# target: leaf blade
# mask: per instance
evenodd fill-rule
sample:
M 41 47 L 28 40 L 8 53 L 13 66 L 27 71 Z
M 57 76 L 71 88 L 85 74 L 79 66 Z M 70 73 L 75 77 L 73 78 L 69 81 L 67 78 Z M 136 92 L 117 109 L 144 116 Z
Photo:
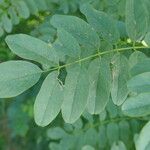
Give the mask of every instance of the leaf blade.
M 119 106 L 120 105 L 124 102 L 127 97 L 128 93 L 127 85 L 128 73 L 128 62 L 127 58 L 123 55 L 119 54 L 117 54 L 113 57 L 112 62 L 112 83 L 111 94 L 112 100 L 114 103 L 114 104 Z
M 98 11 L 91 6 L 92 5 L 86 4 L 81 7 L 81 11 L 86 17 L 89 23 L 100 35 L 105 40 L 111 43 L 115 43 L 114 44 L 119 40 L 119 31 L 117 30 L 117 26 L 115 22 L 110 16 L 105 13 L 101 11 Z
M 38 39 L 25 34 L 14 34 L 16 35 L 11 35 L 7 36 L 5 40 L 12 52 L 13 52 L 19 56 L 26 59 L 33 60 L 42 64 L 46 65 L 50 65 L 53 63 L 51 62 L 58 63 L 58 60 L 57 55 L 55 51 L 51 46 L 44 42 Z
M 61 106 L 63 99 L 63 90 L 61 86 L 58 81 L 57 76 L 57 72 L 53 72 L 49 74 L 44 81 L 40 90 L 36 98 L 34 106 L 34 116 L 36 124 L 43 127 L 46 126 L 53 121 L 58 114 L 61 108 Z
M 138 117 L 145 116 L 149 114 L 150 114 L 150 93 L 142 93 L 133 97 L 128 98 L 124 103 L 122 106 L 122 110 L 125 115 L 133 117 Z
M 9 61 L 0 64 L 0 96 L 1 98 L 5 98 L 14 97 L 22 93 L 31 87 L 35 84 L 36 84 L 39 79 L 41 75 L 42 71 L 40 68 L 33 64 L 25 61 Z
M 62 107 L 62 114 L 65 121 L 65 122 L 70 123 L 74 123 L 80 116 L 84 110 L 86 106 L 87 102 L 88 93 L 89 89 L 89 84 L 87 75 L 87 71 L 85 68 L 78 65 L 72 68 L 68 68 L 67 73 L 68 71 L 68 74 L 66 78 L 65 84 L 64 95 L 64 99 Z
M 88 72 L 89 76 L 89 80 L 90 84 L 89 91 L 88 102 L 87 107 L 88 111 L 92 114 L 98 114 L 104 110 L 107 103 L 108 103 L 110 95 L 111 79 L 111 74 L 109 66 L 109 63 L 104 59 L 106 58 L 98 58 L 94 60 L 93 60 L 89 66 Z

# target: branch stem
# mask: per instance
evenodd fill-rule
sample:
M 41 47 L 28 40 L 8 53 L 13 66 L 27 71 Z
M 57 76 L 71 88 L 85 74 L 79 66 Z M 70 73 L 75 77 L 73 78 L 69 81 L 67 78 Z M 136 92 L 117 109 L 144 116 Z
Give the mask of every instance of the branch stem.
M 56 70 L 64 68 L 75 64 L 83 62 L 96 57 L 112 53 L 117 52 L 123 52 L 124 51 L 136 49 L 137 50 L 146 49 L 150 47 L 140 46 L 134 46 L 132 47 L 119 48 L 113 49 L 108 51 L 100 52 L 97 53 L 84 58 L 79 59 L 73 62 L 60 66 L 55 67 L 45 71 L 43 71 L 43 73 Z

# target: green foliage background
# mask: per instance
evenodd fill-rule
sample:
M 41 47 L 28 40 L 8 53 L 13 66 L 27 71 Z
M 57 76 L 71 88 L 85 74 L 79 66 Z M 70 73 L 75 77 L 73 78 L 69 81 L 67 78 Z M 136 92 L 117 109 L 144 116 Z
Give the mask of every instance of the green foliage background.
M 0 84 L 0 150 L 81 150 L 149 150 L 150 148 L 150 85 L 150 47 L 150 0 L 41 0 L 0 0 Z M 4 62 L 11 60 L 23 60 L 22 58 L 31 60 L 30 62 L 35 64 L 44 70 L 39 82 L 33 86 L 28 86 L 27 91 L 19 93 L 16 84 L 14 87 L 8 86 L 10 82 L 7 84 L 2 84 L 5 79 L 3 73 L 7 72 L 13 68 L 11 64 L 1 67 Z M 55 57 L 55 53 L 50 56 L 44 56 L 44 60 L 35 56 L 30 59 L 29 52 L 25 56 L 16 45 L 19 43 L 23 51 L 28 45 L 41 54 L 41 47 L 47 49 L 48 45 L 52 45 L 57 52 L 59 57 L 59 66 L 56 65 L 58 61 Z M 41 105 L 46 101 L 46 90 L 54 86 L 56 87 L 51 96 L 51 100 L 60 100 L 60 105 L 62 96 L 60 86 L 65 86 L 65 101 L 60 112 L 58 105 L 49 105 L 48 115 L 43 114 Z M 75 102 L 71 102 L 70 90 L 77 85 Z M 45 89 L 37 96 L 44 80 L 45 82 Z M 59 71 L 59 84 L 55 79 L 57 75 L 57 68 Z M 8 96 L 15 91 L 17 91 L 16 97 Z M 34 77 L 29 80 L 31 85 L 35 79 Z M 15 72 L 11 77 L 20 75 Z M 32 37 L 39 39 L 41 41 L 35 41 Z M 80 85 L 73 82 L 79 80 Z M 72 103 L 77 104 L 71 109 Z M 89 99 L 88 105 L 84 100 Z M 88 96 L 87 88 L 90 84 Z M 96 95 L 93 88 L 96 86 Z M 63 43 L 65 47 L 59 47 Z M 8 87 L 10 92 L 6 93 Z M 50 71 L 50 76 L 46 78 Z M 18 85 L 20 81 L 15 81 Z M 94 83 L 99 83 L 97 87 Z M 82 19 L 78 20 L 75 16 Z M 52 111 L 58 109 L 58 112 Z M 81 68 L 78 64 L 82 64 Z M 53 49 L 50 49 L 52 54 Z M 67 18 L 71 15 L 73 17 Z M 31 36 L 24 36 L 26 34 Z

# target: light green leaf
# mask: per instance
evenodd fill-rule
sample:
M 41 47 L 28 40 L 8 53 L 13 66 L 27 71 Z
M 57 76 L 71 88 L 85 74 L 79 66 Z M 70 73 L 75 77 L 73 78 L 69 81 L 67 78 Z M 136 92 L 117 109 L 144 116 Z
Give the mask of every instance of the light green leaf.
M 136 51 L 132 53 L 129 58 L 129 68 L 131 69 L 138 63 L 145 60 L 146 58 L 147 60 L 147 56 L 143 53 L 139 51 Z
M 38 9 L 36 5 L 36 1 L 32 0 L 25 0 L 25 4 L 26 3 L 28 7 L 30 12 L 32 13 L 30 14 L 37 14 L 38 13 Z
M 65 122 L 70 123 L 74 123 L 81 115 L 85 109 L 87 103 L 87 99 L 89 90 L 89 82 L 88 78 L 87 71 L 82 65 L 82 67 L 79 65 L 75 65 L 77 66 L 72 66 L 72 67 L 67 69 L 67 75 L 65 83 L 64 96 L 64 101 L 62 107 L 62 114 L 65 121 Z
M 66 135 L 65 131 L 63 129 L 59 127 L 55 127 L 53 128 L 49 128 L 47 132 L 47 135 L 50 139 L 54 140 L 58 140 L 62 138 Z
M 92 6 L 87 4 L 81 7 L 81 11 L 86 17 L 89 23 L 100 35 L 105 40 L 111 43 L 116 43 L 119 39 L 119 31 L 117 30 L 117 26 L 115 22 L 110 16 L 105 13 L 101 11 L 97 11 L 96 9 L 92 8 Z
M 122 21 L 117 21 L 117 26 L 120 36 L 120 38 L 127 38 L 127 35 L 125 23 Z
M 130 71 L 130 74 L 133 76 L 135 76 L 142 73 L 146 72 L 150 72 L 150 59 L 149 58 L 145 58 L 147 59 L 144 59 L 139 62 L 135 65 L 133 67 Z
M 76 122 L 71 125 L 75 128 L 73 129 L 77 129 L 76 130 L 82 129 L 83 125 L 83 122 L 81 118 L 79 118 Z
M 33 0 L 35 1 L 37 6 L 39 10 L 46 10 L 47 9 L 47 5 L 45 0 Z
M 126 0 L 126 27 L 129 38 L 134 41 L 138 41 L 142 39 L 145 35 L 148 30 L 149 24 L 148 26 L 149 20 L 148 12 L 146 8 L 146 7 L 143 2 L 143 0 Z
M 135 76 L 128 81 L 127 85 L 129 90 L 133 92 L 139 93 L 146 92 L 150 92 L 150 72 L 145 72 L 147 73 L 143 73 Z
M 27 19 L 30 15 L 29 9 L 28 8 L 25 2 L 23 1 L 17 1 L 17 3 L 14 3 L 15 6 L 18 13 L 20 17 Z
M 79 58 L 81 50 L 80 51 L 80 47 L 76 39 L 69 33 L 63 29 L 59 28 L 58 28 L 57 33 L 58 35 L 58 39 L 55 41 L 54 46 L 54 47 L 59 54 L 63 55 L 67 55 L 71 57 L 75 57 Z
M 83 20 L 79 18 L 74 16 L 58 15 L 54 15 L 51 20 L 51 24 L 55 27 L 58 28 L 62 28 L 71 34 L 72 34 L 73 37 L 76 38 L 79 43 L 83 48 L 85 51 L 89 50 L 92 52 L 89 54 L 92 54 L 94 49 L 94 51 L 97 51 L 99 49 L 100 45 L 100 40 L 97 34 L 93 28 L 87 23 Z
M 55 51 L 51 45 L 44 42 L 38 39 L 25 34 L 18 34 L 14 35 L 11 35 L 7 36 L 5 40 L 12 52 L 13 52 L 17 55 L 23 58 L 36 61 L 44 65 L 50 65 L 51 67 L 52 62 L 57 63 L 58 63 L 58 60 L 57 55 Z
M 19 17 L 17 16 L 17 12 L 16 12 L 14 7 L 9 7 L 8 12 L 9 15 L 11 19 L 12 24 L 17 25 L 19 22 Z
M 43 83 L 39 93 L 38 94 L 35 101 L 34 108 L 34 114 L 35 122 L 40 126 L 45 126 L 52 122 L 58 114 L 61 108 L 62 103 L 63 99 L 63 89 L 59 82 L 57 78 L 57 72 L 52 72 L 54 73 L 50 73 L 46 78 Z
M 142 93 L 133 97 L 128 98 L 124 103 L 122 106 L 122 110 L 125 115 L 133 117 L 138 117 L 145 116 L 150 114 L 150 93 Z
M 105 58 L 98 58 L 94 60 L 93 60 L 90 65 L 88 71 L 89 77 L 89 81 L 90 85 L 89 90 L 88 103 L 87 107 L 88 111 L 92 114 L 98 114 L 104 110 L 107 103 L 108 103 L 110 95 L 111 78 L 111 74 L 109 64 Z
M 135 144 L 136 148 L 136 150 L 150 150 L 148 149 L 150 146 L 150 120 L 143 128 L 140 133 Z
M 12 23 L 10 19 L 7 15 L 6 13 L 2 15 L 1 19 L 4 30 L 9 33 L 12 31 Z
M 119 54 L 116 54 L 113 58 L 111 64 L 112 62 L 112 84 L 111 93 L 112 101 L 113 101 L 115 105 L 120 105 L 124 102 L 127 97 L 128 93 L 127 84 L 127 80 L 129 75 L 128 72 L 128 62 L 127 58 L 123 55 Z
M 9 61 L 0 64 L 0 98 L 5 98 L 14 97 L 22 93 L 31 87 L 35 84 L 36 84 L 39 79 L 42 72 L 42 71 L 40 68 L 33 64 L 25 61 Z

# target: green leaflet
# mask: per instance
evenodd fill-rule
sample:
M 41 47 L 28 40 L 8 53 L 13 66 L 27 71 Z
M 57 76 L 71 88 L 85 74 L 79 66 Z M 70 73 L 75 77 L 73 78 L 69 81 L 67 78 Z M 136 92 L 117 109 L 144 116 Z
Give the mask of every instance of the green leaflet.
M 11 19 L 12 24 L 17 25 L 19 22 L 19 17 L 18 17 L 14 7 L 13 6 L 9 8 L 8 13 Z
M 150 59 L 149 58 L 145 58 L 147 59 L 144 59 L 140 61 L 135 65 L 134 65 L 132 69 L 131 67 L 130 74 L 133 76 L 146 72 L 150 72 Z
M 114 44 L 119 40 L 119 31 L 117 30 L 117 26 L 115 22 L 110 16 L 105 13 L 101 11 L 98 11 L 91 7 L 93 6 L 90 5 L 83 5 L 81 8 L 81 12 L 85 15 L 88 21 L 91 25 L 100 35 L 105 40 L 111 43 L 115 43 Z
M 53 127 L 55 128 L 49 128 L 47 132 L 47 136 L 51 139 L 56 140 L 58 140 L 64 137 L 65 135 L 66 137 L 66 134 L 64 130 L 62 128 L 58 127 Z
M 143 128 L 140 133 L 135 143 L 136 149 L 137 150 L 149 150 L 150 146 L 150 120 Z
M 109 64 L 105 58 L 98 58 L 94 60 L 93 60 L 89 66 L 88 72 L 89 78 L 89 84 L 90 82 L 89 90 L 88 103 L 87 107 L 88 111 L 92 114 L 98 114 L 104 110 L 107 103 L 108 103 L 110 95 L 111 79 L 111 74 Z
M 38 9 L 36 5 L 36 1 L 32 0 L 25 0 L 25 4 L 26 3 L 28 7 L 30 12 L 32 13 L 30 14 L 37 14 L 38 13 Z
M 129 68 L 131 69 L 138 63 L 145 60 L 146 58 L 147 60 L 147 56 L 143 53 L 139 51 L 135 51 L 137 52 L 134 52 L 130 55 L 129 60 Z
M 109 123 L 107 126 L 107 131 L 106 135 L 107 133 L 107 138 L 110 145 L 114 144 L 113 143 L 118 141 L 119 139 L 119 128 L 118 124 L 111 122 L 113 123 Z
M 54 15 L 51 20 L 51 24 L 55 27 L 58 28 L 62 28 L 71 34 L 72 34 L 73 37 L 77 39 L 77 40 L 81 46 L 86 52 L 87 54 L 87 50 L 90 50 L 90 54 L 94 53 L 92 52 L 98 50 L 100 46 L 100 40 L 97 34 L 93 28 L 87 23 L 83 20 L 79 18 L 74 16 L 60 15 Z
M 129 137 L 131 137 L 130 133 L 131 135 L 130 126 L 130 125 L 128 121 L 122 120 L 124 121 L 120 121 L 118 125 L 119 125 L 120 139 L 126 144 L 124 145 L 128 145 L 128 143 L 130 143 L 131 138 Z
M 5 98 L 14 97 L 22 93 L 31 87 L 35 84 L 36 84 L 39 79 L 42 72 L 42 71 L 40 68 L 33 64 L 25 61 L 9 61 L 0 64 L 0 98 Z
M 148 30 L 149 24 L 149 19 L 148 12 L 145 5 L 144 6 L 143 0 L 127 0 L 126 3 L 126 28 L 129 38 L 134 41 L 138 41 L 142 39 L 145 35 Z
M 120 38 L 127 38 L 127 35 L 125 23 L 122 21 L 117 21 L 117 26 L 120 36 Z
M 58 62 L 57 54 L 56 53 L 52 46 L 38 39 L 25 34 L 17 34 L 15 35 L 11 35 L 7 36 L 5 40 L 12 52 L 13 52 L 19 56 L 23 58 L 36 61 L 44 65 L 48 65 L 51 66 L 52 62 L 57 64 Z
M 118 107 L 113 103 L 111 97 L 107 105 L 106 109 L 108 113 L 110 118 L 116 118 L 118 114 Z
M 128 93 L 127 84 L 127 80 L 129 75 L 128 72 L 128 62 L 127 58 L 123 55 L 119 54 L 116 54 L 112 59 L 111 64 L 112 62 L 112 83 L 111 94 L 112 100 L 114 103 L 114 104 L 119 106 L 120 105 L 124 102 L 127 97 Z
M 58 27 L 57 34 L 58 38 L 53 45 L 57 52 L 62 55 L 67 55 L 71 57 L 74 57 L 79 58 L 80 56 L 80 51 L 81 53 L 80 47 L 76 39 L 69 33 L 63 29 L 59 28 Z
M 59 83 L 58 79 L 57 78 L 57 72 L 53 72 L 48 75 L 43 83 L 42 87 L 41 87 L 40 91 L 37 96 L 36 99 L 34 106 L 34 112 L 35 122 L 40 126 L 45 126 L 52 122 L 58 114 L 61 108 L 62 103 L 63 99 L 63 89 Z
M 5 31 L 9 33 L 12 31 L 12 23 L 10 19 L 7 14 L 3 14 L 2 17 L 2 23 Z
M 15 3 L 16 9 L 20 17 L 27 19 L 30 15 L 29 9 L 24 1 L 17 1 L 17 3 Z
M 64 101 L 62 107 L 62 114 L 65 121 L 65 122 L 70 123 L 74 123 L 81 115 L 85 109 L 87 103 L 87 99 L 89 90 L 89 80 L 87 74 L 88 74 L 86 69 L 82 65 L 82 68 L 80 65 L 76 65 L 69 68 L 67 68 L 67 75 L 65 83 L 64 94 Z
M 143 73 L 135 76 L 128 81 L 127 85 L 129 90 L 133 92 L 139 93 L 146 92 L 150 92 L 150 72 L 145 72 L 147 73 Z
M 145 116 L 150 114 L 150 93 L 142 93 L 138 95 L 137 96 L 131 97 L 126 100 L 122 106 L 122 110 L 125 115 L 133 117 L 138 117 Z
M 100 139 L 102 140 L 99 140 L 99 144 L 101 149 L 103 148 L 104 150 L 104 148 L 107 144 L 108 140 L 106 134 L 106 126 L 105 125 L 101 125 L 100 127 L 99 125 L 99 130 L 98 135 L 99 133 L 99 139 Z
M 35 1 L 37 6 L 39 10 L 46 10 L 47 9 L 47 5 L 45 1 L 45 0 L 40 1 L 42 0 L 33 0 Z

